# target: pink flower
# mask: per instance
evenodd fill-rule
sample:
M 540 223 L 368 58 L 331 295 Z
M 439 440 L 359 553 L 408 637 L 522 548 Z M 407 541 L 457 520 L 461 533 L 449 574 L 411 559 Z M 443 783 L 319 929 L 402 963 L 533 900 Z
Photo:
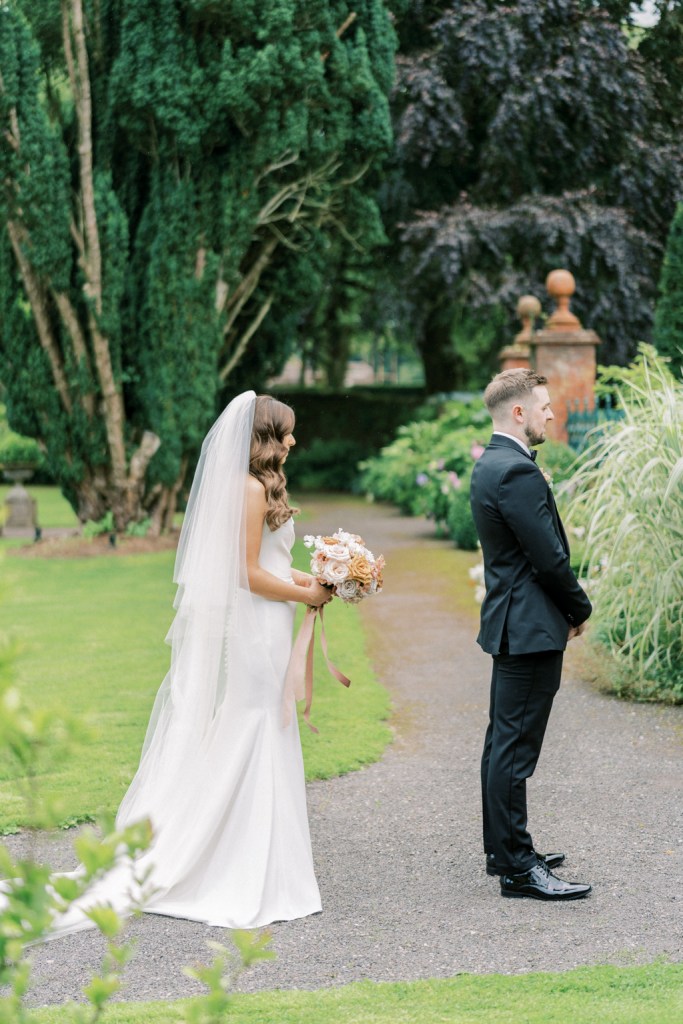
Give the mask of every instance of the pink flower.
M 484 454 L 485 448 L 480 444 L 475 442 L 472 446 L 470 452 L 472 458 L 476 461 Z
M 461 487 L 461 481 L 456 472 L 452 471 L 448 473 L 448 478 L 452 489 L 456 490 Z

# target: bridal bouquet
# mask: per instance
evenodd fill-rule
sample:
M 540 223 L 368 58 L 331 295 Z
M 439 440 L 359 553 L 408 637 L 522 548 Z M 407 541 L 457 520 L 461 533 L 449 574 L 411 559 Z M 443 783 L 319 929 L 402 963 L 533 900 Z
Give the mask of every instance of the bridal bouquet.
M 321 583 L 332 587 L 336 596 L 346 603 L 357 603 L 366 597 L 381 591 L 383 580 L 384 559 L 381 555 L 377 557 L 367 548 L 360 536 L 339 529 L 331 536 L 304 536 L 304 545 L 312 550 L 311 561 L 311 571 Z

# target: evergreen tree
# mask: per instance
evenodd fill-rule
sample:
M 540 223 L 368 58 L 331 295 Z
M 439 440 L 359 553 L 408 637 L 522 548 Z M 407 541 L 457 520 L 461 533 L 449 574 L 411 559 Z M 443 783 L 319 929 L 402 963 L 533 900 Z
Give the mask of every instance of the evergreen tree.
M 650 70 L 657 91 L 658 101 L 674 120 L 679 118 L 683 92 L 683 0 L 654 0 L 654 5 L 656 17 L 653 25 L 641 34 L 638 44 L 638 52 Z
M 667 70 L 660 43 L 628 27 L 628 17 L 635 5 L 624 0 L 556 0 L 541 4 L 531 0 L 502 4 L 489 0 L 421 0 L 400 8 L 398 74 L 393 100 L 397 158 L 381 194 L 387 225 L 399 257 L 393 264 L 398 287 L 411 293 L 413 323 L 430 390 L 464 386 L 467 370 L 454 342 L 464 319 L 485 324 L 506 310 L 510 325 L 495 347 L 510 339 L 514 307 L 519 296 L 530 291 L 543 298 L 545 275 L 556 266 L 568 267 L 577 277 L 576 313 L 603 338 L 602 361 L 624 362 L 640 339 L 650 337 L 655 290 L 666 234 L 677 199 L 683 196 L 680 70 L 671 69 L 667 91 L 660 87 Z M 491 353 L 482 351 L 482 368 Z
M 351 14 L 344 0 L 92 0 L 4 0 L 0 4 L 0 214 L 0 372 L 13 428 L 40 440 L 53 473 L 82 519 L 98 519 L 111 508 L 118 529 L 149 514 L 158 528 L 170 522 L 184 473 L 221 399 L 278 368 L 291 324 L 291 308 L 307 293 L 311 254 L 322 253 L 339 231 L 363 244 L 378 237 L 377 206 L 363 194 L 365 170 L 390 144 L 388 99 L 393 73 L 393 32 L 382 0 L 358 0 Z
M 679 376 L 683 367 L 683 203 L 677 207 L 668 238 L 659 286 L 660 298 L 655 311 L 654 344 L 659 353 L 668 357 L 673 371 Z

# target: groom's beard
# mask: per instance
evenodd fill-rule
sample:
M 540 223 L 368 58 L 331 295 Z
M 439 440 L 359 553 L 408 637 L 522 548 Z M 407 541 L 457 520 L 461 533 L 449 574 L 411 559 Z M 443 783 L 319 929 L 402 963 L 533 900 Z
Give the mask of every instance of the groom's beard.
M 526 425 L 524 431 L 528 447 L 534 447 L 545 442 L 545 432 L 542 436 Z

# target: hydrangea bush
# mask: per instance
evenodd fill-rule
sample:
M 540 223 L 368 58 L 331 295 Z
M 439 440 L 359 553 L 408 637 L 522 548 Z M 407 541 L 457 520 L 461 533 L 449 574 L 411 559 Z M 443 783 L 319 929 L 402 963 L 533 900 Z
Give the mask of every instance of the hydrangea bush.
M 373 498 L 393 503 L 409 515 L 424 515 L 433 520 L 441 534 L 451 537 L 457 546 L 466 550 L 476 550 L 478 541 L 470 509 L 469 498 L 471 474 L 476 461 L 482 454 L 491 434 L 491 422 L 482 400 L 477 398 L 467 402 L 457 401 L 447 402 L 436 419 L 416 421 L 399 428 L 396 439 L 376 456 L 361 464 L 363 489 Z M 566 445 L 548 441 L 542 447 L 538 462 L 551 478 L 555 487 L 562 484 L 569 478 L 575 455 Z

